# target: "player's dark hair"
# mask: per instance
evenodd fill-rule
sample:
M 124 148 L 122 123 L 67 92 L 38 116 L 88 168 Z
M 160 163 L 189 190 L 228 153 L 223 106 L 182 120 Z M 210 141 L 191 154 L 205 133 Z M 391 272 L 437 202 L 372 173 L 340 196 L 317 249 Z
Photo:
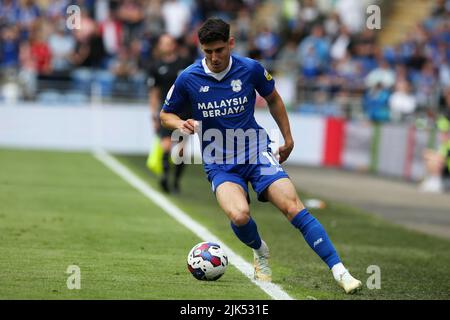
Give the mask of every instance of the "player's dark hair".
M 208 18 L 203 24 L 198 31 L 198 37 L 201 44 L 206 44 L 217 41 L 221 41 L 228 42 L 230 35 L 230 25 L 221 19 L 215 18 Z

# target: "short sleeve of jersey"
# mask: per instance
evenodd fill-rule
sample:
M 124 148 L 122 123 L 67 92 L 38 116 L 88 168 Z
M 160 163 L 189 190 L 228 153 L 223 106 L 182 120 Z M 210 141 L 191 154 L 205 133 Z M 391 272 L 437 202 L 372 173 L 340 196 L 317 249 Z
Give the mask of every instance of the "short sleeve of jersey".
M 263 97 L 270 95 L 273 91 L 275 87 L 275 82 L 273 78 L 269 72 L 258 62 L 254 60 L 252 74 L 256 91 Z
M 178 115 L 182 114 L 187 105 L 187 101 L 190 101 L 185 86 L 183 74 L 180 75 L 170 89 L 165 99 L 163 107 L 164 112 L 177 114 Z

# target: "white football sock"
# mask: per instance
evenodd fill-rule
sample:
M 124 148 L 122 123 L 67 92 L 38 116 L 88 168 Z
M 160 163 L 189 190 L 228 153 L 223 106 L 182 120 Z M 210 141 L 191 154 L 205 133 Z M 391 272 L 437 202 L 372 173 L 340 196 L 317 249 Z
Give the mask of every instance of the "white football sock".
M 333 274 L 333 277 L 337 280 L 339 280 L 341 275 L 347 271 L 347 270 L 341 262 L 334 265 L 331 270 Z
M 262 239 L 261 241 L 261 245 L 259 249 L 253 249 L 259 256 L 264 255 L 266 255 L 268 252 L 268 248 L 266 244 Z

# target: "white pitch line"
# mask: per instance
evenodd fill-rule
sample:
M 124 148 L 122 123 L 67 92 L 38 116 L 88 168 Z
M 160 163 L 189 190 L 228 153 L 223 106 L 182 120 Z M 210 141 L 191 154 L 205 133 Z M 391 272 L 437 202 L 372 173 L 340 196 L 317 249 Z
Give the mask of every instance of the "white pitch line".
M 143 180 L 109 154 L 102 150 L 94 151 L 94 156 L 106 166 L 160 207 L 168 214 L 195 234 L 204 241 L 215 242 L 220 243 L 228 255 L 230 264 L 232 264 L 249 279 L 275 300 L 294 300 L 281 287 L 276 284 L 258 281 L 253 279 L 253 266 L 237 254 L 222 241 L 203 226 L 194 220 L 187 214 L 177 207 L 164 196 L 152 188 Z

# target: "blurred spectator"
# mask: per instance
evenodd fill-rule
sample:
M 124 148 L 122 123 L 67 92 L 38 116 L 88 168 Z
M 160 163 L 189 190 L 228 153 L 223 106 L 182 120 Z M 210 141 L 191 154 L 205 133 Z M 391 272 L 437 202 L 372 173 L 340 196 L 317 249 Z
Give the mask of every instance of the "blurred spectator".
M 70 59 L 74 51 L 75 47 L 75 40 L 72 34 L 66 32 L 64 18 L 55 26 L 55 32 L 50 35 L 48 40 L 48 44 L 52 57 L 52 71 L 60 73 L 70 71 L 72 65 Z
M 0 3 L 0 26 L 7 25 L 13 25 L 17 23 L 17 14 L 18 8 L 17 1 L 15 0 L 2 0 Z
M 366 75 L 373 69 L 377 67 L 376 58 L 377 54 L 375 32 L 369 29 L 365 29 L 357 36 L 355 36 L 351 44 L 350 49 L 352 53 L 360 64 L 362 73 Z
M 261 53 L 263 59 L 268 60 L 273 60 L 278 52 L 280 41 L 279 37 L 276 34 L 268 25 L 264 25 L 256 35 L 254 40 L 255 46 Z
M 131 42 L 131 43 L 129 47 L 129 53 L 130 59 L 134 61 L 138 69 L 137 72 L 144 72 L 149 62 L 150 64 L 148 57 L 146 49 L 144 49 L 144 45 L 142 41 L 136 39 Z
M 62 18 L 66 18 L 66 11 L 71 2 L 70 0 L 52 0 L 48 5 L 46 12 L 46 16 L 50 18 L 50 19 L 54 21 L 58 21 Z
M 336 75 L 344 81 L 346 87 L 350 87 L 360 88 L 364 84 L 363 79 L 362 69 L 360 63 L 347 51 L 343 58 L 337 61 L 336 66 Z
M 132 94 L 141 97 L 145 96 L 146 92 L 145 79 L 146 78 L 144 72 L 138 69 L 137 59 L 132 59 L 132 54 L 130 49 L 124 47 L 120 49 L 120 50 L 116 58 L 112 62 L 110 66 L 110 71 L 113 77 L 114 81 L 114 88 L 119 95 L 126 96 L 130 95 L 130 91 L 134 93 Z
M 109 18 L 112 11 L 116 11 L 115 8 L 116 4 L 114 4 L 109 0 L 95 0 L 95 2 L 93 5 L 94 16 L 93 17 L 96 21 L 100 23 L 104 21 Z
M 116 58 L 111 62 L 110 69 L 113 75 L 114 75 L 118 78 L 127 78 L 135 74 L 138 70 L 136 62 L 132 59 L 130 59 L 130 55 L 127 48 L 123 46 L 120 50 Z
M 96 22 L 90 17 L 88 11 L 82 7 L 81 12 L 80 23 L 83 27 L 82 28 L 73 30 L 74 36 L 78 42 L 87 42 L 94 34 L 97 30 L 98 26 Z
M 436 0 L 435 3 L 434 7 L 433 7 L 431 15 L 434 17 L 445 17 L 450 11 L 450 5 L 449 1 L 445 0 Z
M 13 25 L 9 25 L 0 30 L 0 65 L 4 71 L 5 68 L 15 68 L 19 66 L 19 46 L 20 48 L 19 36 L 17 27 Z
M 251 13 L 245 8 L 243 8 L 237 13 L 237 18 L 232 26 L 232 32 L 235 38 L 235 52 L 241 55 L 246 55 L 248 51 L 249 47 L 248 43 L 252 29 Z
M 349 29 L 351 33 L 356 33 L 362 30 L 365 24 L 365 11 L 364 5 L 361 0 L 339 0 L 336 5 L 336 9 L 343 24 Z
M 324 26 L 326 34 L 332 39 L 336 39 L 340 34 L 340 31 L 342 35 L 342 27 L 346 28 L 345 29 L 345 33 L 347 33 L 348 29 L 344 26 L 341 23 L 339 16 L 336 12 L 332 12 L 331 14 L 327 16 L 324 22 Z
M 450 88 L 450 66 L 449 59 L 445 59 L 447 60 L 442 61 L 439 67 L 439 79 L 440 83 L 443 88 Z
M 437 77 L 435 73 L 434 67 L 432 63 L 428 61 L 429 62 L 425 62 L 420 72 L 413 74 L 413 83 L 416 94 L 417 102 L 419 106 L 423 107 L 427 107 L 436 106 L 437 99 L 436 93 Z
M 112 94 L 114 77 L 110 72 L 106 70 L 106 54 L 99 28 L 95 22 L 86 15 L 85 20 L 90 23 L 91 23 L 89 31 L 79 32 L 74 32 L 76 42 L 74 50 L 70 60 L 74 67 L 72 74 L 74 85 L 74 89 L 84 94 L 90 94 L 93 90 L 97 90 L 97 94 L 104 96 L 108 96 Z
M 390 120 L 390 115 L 388 102 L 390 93 L 382 84 L 380 81 L 373 86 L 369 88 L 364 97 L 363 102 L 364 111 L 369 119 L 374 122 L 386 122 Z
M 195 15 L 196 23 L 204 21 L 207 18 L 213 16 L 219 17 L 225 20 L 232 20 L 236 18 L 236 14 L 239 10 L 245 6 L 249 11 L 254 12 L 258 7 L 260 0 L 230 0 L 226 1 L 220 0 L 190 0 L 186 2 L 190 3 L 195 1 L 196 6 Z
M 187 30 L 188 27 L 191 20 L 191 12 L 189 7 L 182 1 L 170 0 L 166 0 L 163 4 L 161 9 L 165 24 L 166 28 L 166 31 L 176 39 L 180 39 Z
M 365 83 L 367 87 L 372 87 L 380 83 L 381 83 L 383 87 L 389 89 L 394 85 L 395 81 L 395 73 L 390 67 L 386 60 L 380 59 L 378 62 L 378 67 L 370 72 L 365 79 Z
M 403 81 L 396 84 L 394 92 L 389 99 L 389 106 L 391 114 L 391 119 L 395 121 L 400 121 L 404 120 L 407 116 L 412 115 L 415 110 L 417 106 L 417 101 L 413 94 L 411 94 L 410 89 L 409 83 Z
M 100 24 L 100 33 L 103 41 L 103 45 L 108 56 L 113 57 L 118 53 L 123 44 L 123 30 L 121 21 L 117 18 L 116 11 L 110 10 L 108 15 L 106 19 Z
M 96 3 L 99 1 L 103 1 L 101 0 L 71 0 L 71 5 L 75 5 L 79 6 L 83 10 L 85 10 L 88 15 L 92 18 L 96 17 L 95 11 L 96 9 Z M 116 2 L 120 2 L 123 0 L 109 0 L 109 1 L 114 3 Z M 38 0 L 41 1 L 43 0 Z
M 39 75 L 46 75 L 50 74 L 52 70 L 51 59 L 52 58 L 50 49 L 44 40 L 43 37 L 42 29 L 36 28 L 29 33 L 29 40 L 21 43 L 19 53 L 20 68 L 19 79 L 23 87 L 25 97 L 30 99 L 35 97 L 37 88 L 37 79 Z
M 341 25 L 339 34 L 332 44 L 330 51 L 330 55 L 332 59 L 339 60 L 341 60 L 346 54 L 349 48 L 349 46 L 351 42 L 351 36 L 346 26 L 342 26 Z
M 303 74 L 308 77 L 317 75 L 321 73 L 325 68 L 328 62 L 329 58 L 329 49 L 330 45 L 328 39 L 325 38 L 323 28 L 321 25 L 315 25 L 312 30 L 311 35 L 305 38 L 299 45 L 297 51 L 297 58 L 299 63 L 303 69 Z
M 411 79 L 410 78 L 406 65 L 402 64 L 396 64 L 395 67 L 395 83 L 402 82 L 410 82 Z
M 306 53 L 303 57 L 301 62 L 302 66 L 302 74 L 306 79 L 310 79 L 311 80 L 320 75 L 322 72 L 324 68 L 324 64 L 323 64 L 315 50 L 315 47 L 309 47 L 307 52 Z
M 39 18 L 41 14 L 39 7 L 35 3 L 35 1 L 31 0 L 20 0 L 19 5 L 16 11 L 15 18 L 16 16 L 16 22 L 20 28 L 21 34 L 21 38 L 24 39 L 28 38 L 29 34 L 36 26 Z
M 261 50 L 256 47 L 254 42 L 252 37 L 251 39 L 250 37 L 248 44 L 249 42 L 248 54 L 249 58 L 257 60 L 261 60 L 262 58 L 262 54 Z
M 76 66 L 81 67 L 85 67 L 100 68 L 105 67 L 104 60 L 106 54 L 99 28 L 92 19 L 86 17 L 86 23 L 93 24 L 89 26 L 89 31 L 79 32 L 75 32 L 75 37 L 76 43 L 74 52 L 71 58 L 72 63 Z
M 430 34 L 428 30 L 425 27 L 423 23 L 418 23 L 411 32 L 412 38 L 415 44 L 416 45 L 425 48 L 428 43 L 429 45 L 430 39 Z
M 123 0 L 117 9 L 117 18 L 121 21 L 123 25 L 124 39 L 124 43 L 128 44 L 134 39 L 138 38 L 142 35 L 144 16 L 145 12 L 140 2 L 136 0 Z M 176 18 L 172 20 L 177 20 Z
M 192 30 L 191 32 L 185 35 L 182 39 L 178 41 L 179 55 L 184 59 L 189 61 L 193 61 L 197 59 L 203 58 L 203 54 L 200 50 L 200 46 L 199 44 L 196 30 Z
M 316 5 L 315 0 L 304 0 L 299 13 L 301 21 L 305 24 L 307 30 L 310 30 L 312 26 L 319 22 L 320 16 L 321 16 L 318 8 Z
M 155 39 L 160 35 L 164 33 L 165 29 L 165 24 L 164 19 L 162 15 L 162 5 L 161 0 L 149 0 L 148 4 L 144 8 L 145 12 L 145 16 L 143 24 L 144 24 L 144 34 L 148 35 Z
M 295 28 L 296 20 L 299 14 L 300 10 L 300 2 L 297 0 L 283 0 L 282 3 L 282 17 L 285 21 L 288 29 L 293 29 Z
M 50 49 L 46 41 L 45 41 L 42 29 L 38 28 L 31 31 L 28 43 L 25 43 L 22 49 L 24 50 L 24 54 L 23 58 L 31 61 L 34 70 L 39 74 L 47 74 L 51 73 L 52 69 L 51 60 L 52 62 L 52 57 Z
M 383 48 L 382 51 L 383 58 L 391 65 L 403 64 L 404 62 L 401 51 L 401 44 L 397 44 L 393 46 L 388 46 Z
M 288 73 L 292 74 L 293 70 L 298 70 L 299 68 L 297 61 L 297 42 L 293 39 L 289 39 L 286 44 L 281 50 L 278 55 L 275 67 L 276 71 L 282 73 Z
M 405 49 L 404 58 L 407 66 L 412 69 L 413 72 L 416 72 L 422 69 L 423 65 L 425 64 L 427 60 L 425 55 L 423 51 L 423 46 L 418 46 L 412 45 L 410 49 L 406 49 L 406 47 L 410 45 L 408 43 L 404 43 L 404 51 Z

